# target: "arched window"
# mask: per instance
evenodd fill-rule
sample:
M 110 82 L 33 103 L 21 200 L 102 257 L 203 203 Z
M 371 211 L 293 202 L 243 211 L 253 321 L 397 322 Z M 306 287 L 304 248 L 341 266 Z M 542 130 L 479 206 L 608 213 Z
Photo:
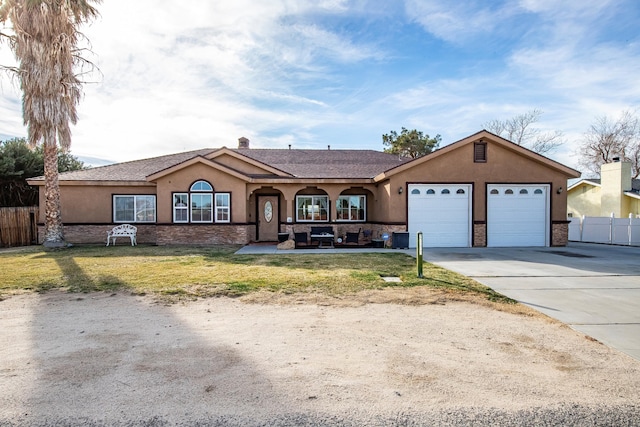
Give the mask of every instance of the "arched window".
M 450 190 L 448 189 L 443 189 L 442 191 L 441 189 L 441 194 L 450 194 Z
M 543 194 L 543 191 L 540 189 L 536 189 L 534 192 L 534 194 Z
M 432 189 L 428 189 L 426 193 L 427 195 L 431 195 L 435 194 L 435 191 Z
M 463 189 L 458 189 L 456 192 L 456 194 L 465 194 L 465 190 Z
M 416 189 L 413 189 L 411 193 L 413 195 L 418 195 L 420 194 L 420 190 Z
M 526 194 L 524 195 L 528 194 L 528 191 L 525 189 L 521 189 L 519 193 L 520 194 Z
M 492 189 L 490 192 L 490 194 L 495 195 L 499 194 L 499 191 L 496 189 Z
M 507 189 L 506 191 L 505 189 L 505 194 L 510 195 L 514 194 L 513 190 L 511 189 Z
M 204 180 L 198 180 L 191 185 L 188 193 L 173 193 L 173 221 L 179 223 L 210 223 L 214 222 L 226 223 L 230 222 L 230 193 L 215 193 L 212 185 Z
M 213 187 L 207 182 L 203 180 L 198 180 L 200 181 L 197 181 L 191 186 L 190 191 L 193 192 L 211 192 L 213 191 Z

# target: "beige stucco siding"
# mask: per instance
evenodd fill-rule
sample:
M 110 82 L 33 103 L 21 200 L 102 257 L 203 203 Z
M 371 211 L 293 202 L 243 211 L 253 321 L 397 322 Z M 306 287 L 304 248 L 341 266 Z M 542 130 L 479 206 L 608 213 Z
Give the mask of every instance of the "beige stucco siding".
M 601 188 L 597 186 L 584 183 L 571 189 L 567 197 L 567 213 L 572 215 L 573 217 L 592 216 L 600 216 L 600 212 Z
M 247 174 L 270 174 L 271 172 L 264 168 L 250 163 L 242 159 L 237 158 L 228 154 L 222 154 L 212 159 L 212 161 L 241 172 Z
M 256 209 L 256 197 L 260 195 L 279 195 L 281 204 L 280 207 L 280 222 L 286 223 L 289 217 L 294 223 L 296 219 L 296 196 L 304 194 L 309 195 L 328 195 L 330 202 L 330 217 L 331 221 L 336 221 L 336 206 L 337 200 L 340 195 L 365 195 L 367 199 L 367 221 L 377 221 L 377 213 L 380 208 L 376 205 L 378 189 L 374 184 L 358 185 L 353 185 L 342 183 L 333 184 L 327 183 L 316 185 L 309 185 L 302 183 L 292 184 L 284 183 L 271 185 L 249 184 L 248 190 L 250 194 L 247 206 L 247 216 L 250 222 L 255 221 Z
M 640 199 L 627 196 L 629 200 L 629 211 L 633 216 L 637 216 L 640 215 Z
M 486 183 L 530 183 L 551 184 L 551 221 L 566 220 L 566 190 L 557 195 L 557 189 L 566 187 L 567 175 L 542 163 L 538 163 L 515 152 L 489 142 L 487 148 L 487 163 L 474 163 L 474 144 L 467 144 L 438 156 L 429 158 L 422 162 L 416 161 L 416 166 L 391 176 L 389 181 L 390 195 L 394 202 L 388 211 L 388 221 L 397 222 L 406 220 L 406 186 L 410 183 L 473 183 L 473 221 L 486 221 Z M 396 197 L 399 186 L 404 188 L 403 197 Z
M 66 185 L 62 184 L 60 187 L 61 201 L 61 212 L 63 223 L 83 223 L 87 224 L 92 223 L 111 223 L 113 219 L 113 195 L 156 195 L 156 188 L 152 186 L 116 186 Z M 40 186 L 40 206 L 44 206 L 44 187 Z M 41 209 L 39 222 L 44 222 L 44 209 Z
M 173 193 L 180 192 L 188 192 L 192 184 L 199 180 L 204 180 L 210 183 L 213 187 L 215 192 L 224 192 L 231 193 L 231 221 L 235 223 L 242 222 L 246 222 L 246 183 L 240 179 L 217 170 L 201 163 L 199 163 L 160 178 L 156 182 L 158 192 L 157 199 L 158 223 L 170 223 L 173 221 L 172 198 Z

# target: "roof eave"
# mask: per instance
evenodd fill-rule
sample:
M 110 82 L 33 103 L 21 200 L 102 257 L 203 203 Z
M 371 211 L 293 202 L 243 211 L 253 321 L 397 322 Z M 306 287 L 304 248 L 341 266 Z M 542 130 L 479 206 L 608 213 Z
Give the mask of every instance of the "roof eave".
M 597 187 L 601 187 L 601 183 L 597 183 L 588 179 L 583 179 L 575 183 L 568 187 L 567 191 L 570 191 L 580 186 L 580 185 L 587 184 Z
M 147 181 L 154 181 L 163 177 L 171 174 L 197 163 L 200 163 L 228 174 L 246 182 L 252 181 L 250 177 L 235 170 L 227 167 L 211 160 L 203 156 L 197 156 L 162 170 L 149 175 L 146 177 Z
M 623 192 L 624 195 L 636 199 L 640 199 L 640 194 L 633 192 Z
M 121 181 L 113 180 L 59 180 L 59 186 L 84 186 L 88 185 L 95 186 L 134 186 L 138 187 L 141 186 L 156 187 L 156 184 L 151 182 L 136 180 L 125 180 Z M 44 186 L 45 183 L 44 179 L 28 179 L 27 183 L 32 186 Z
M 277 168 L 244 155 L 238 151 L 232 150 L 226 147 L 222 147 L 206 156 L 207 159 L 212 160 L 222 155 L 226 154 L 260 168 L 279 176 L 293 176 L 293 175 L 283 170 Z
M 433 152 L 405 163 L 383 172 L 375 177 L 375 181 L 378 182 L 389 178 L 392 176 L 422 163 L 430 161 L 459 148 L 463 146 L 486 138 L 499 145 L 507 149 L 517 152 L 551 168 L 559 171 L 563 173 L 569 178 L 579 178 L 582 174 L 578 171 L 514 143 L 490 132 L 485 130 L 482 130 L 478 132 L 460 140 L 452 143 Z

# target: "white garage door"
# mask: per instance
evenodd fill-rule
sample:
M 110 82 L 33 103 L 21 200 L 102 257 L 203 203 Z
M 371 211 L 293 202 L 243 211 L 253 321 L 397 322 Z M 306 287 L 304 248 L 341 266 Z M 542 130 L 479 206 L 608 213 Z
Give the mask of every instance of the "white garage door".
M 421 231 L 423 235 L 423 247 L 471 247 L 471 184 L 453 184 L 449 185 L 441 184 L 436 185 L 426 184 L 409 184 L 408 189 L 408 228 L 410 235 L 409 247 L 416 247 L 417 233 Z
M 549 246 L 549 185 L 489 185 L 487 189 L 487 246 L 496 247 L 525 246 Z

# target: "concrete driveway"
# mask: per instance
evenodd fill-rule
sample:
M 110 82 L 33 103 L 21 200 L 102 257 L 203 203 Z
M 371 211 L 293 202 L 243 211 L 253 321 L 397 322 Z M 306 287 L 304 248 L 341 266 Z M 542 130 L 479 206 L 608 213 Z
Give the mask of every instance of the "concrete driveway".
M 640 361 L 640 248 L 577 243 L 570 243 L 568 247 L 546 248 L 430 248 L 424 250 L 424 260 L 473 278 L 501 293 L 564 323 L 575 329 Z

